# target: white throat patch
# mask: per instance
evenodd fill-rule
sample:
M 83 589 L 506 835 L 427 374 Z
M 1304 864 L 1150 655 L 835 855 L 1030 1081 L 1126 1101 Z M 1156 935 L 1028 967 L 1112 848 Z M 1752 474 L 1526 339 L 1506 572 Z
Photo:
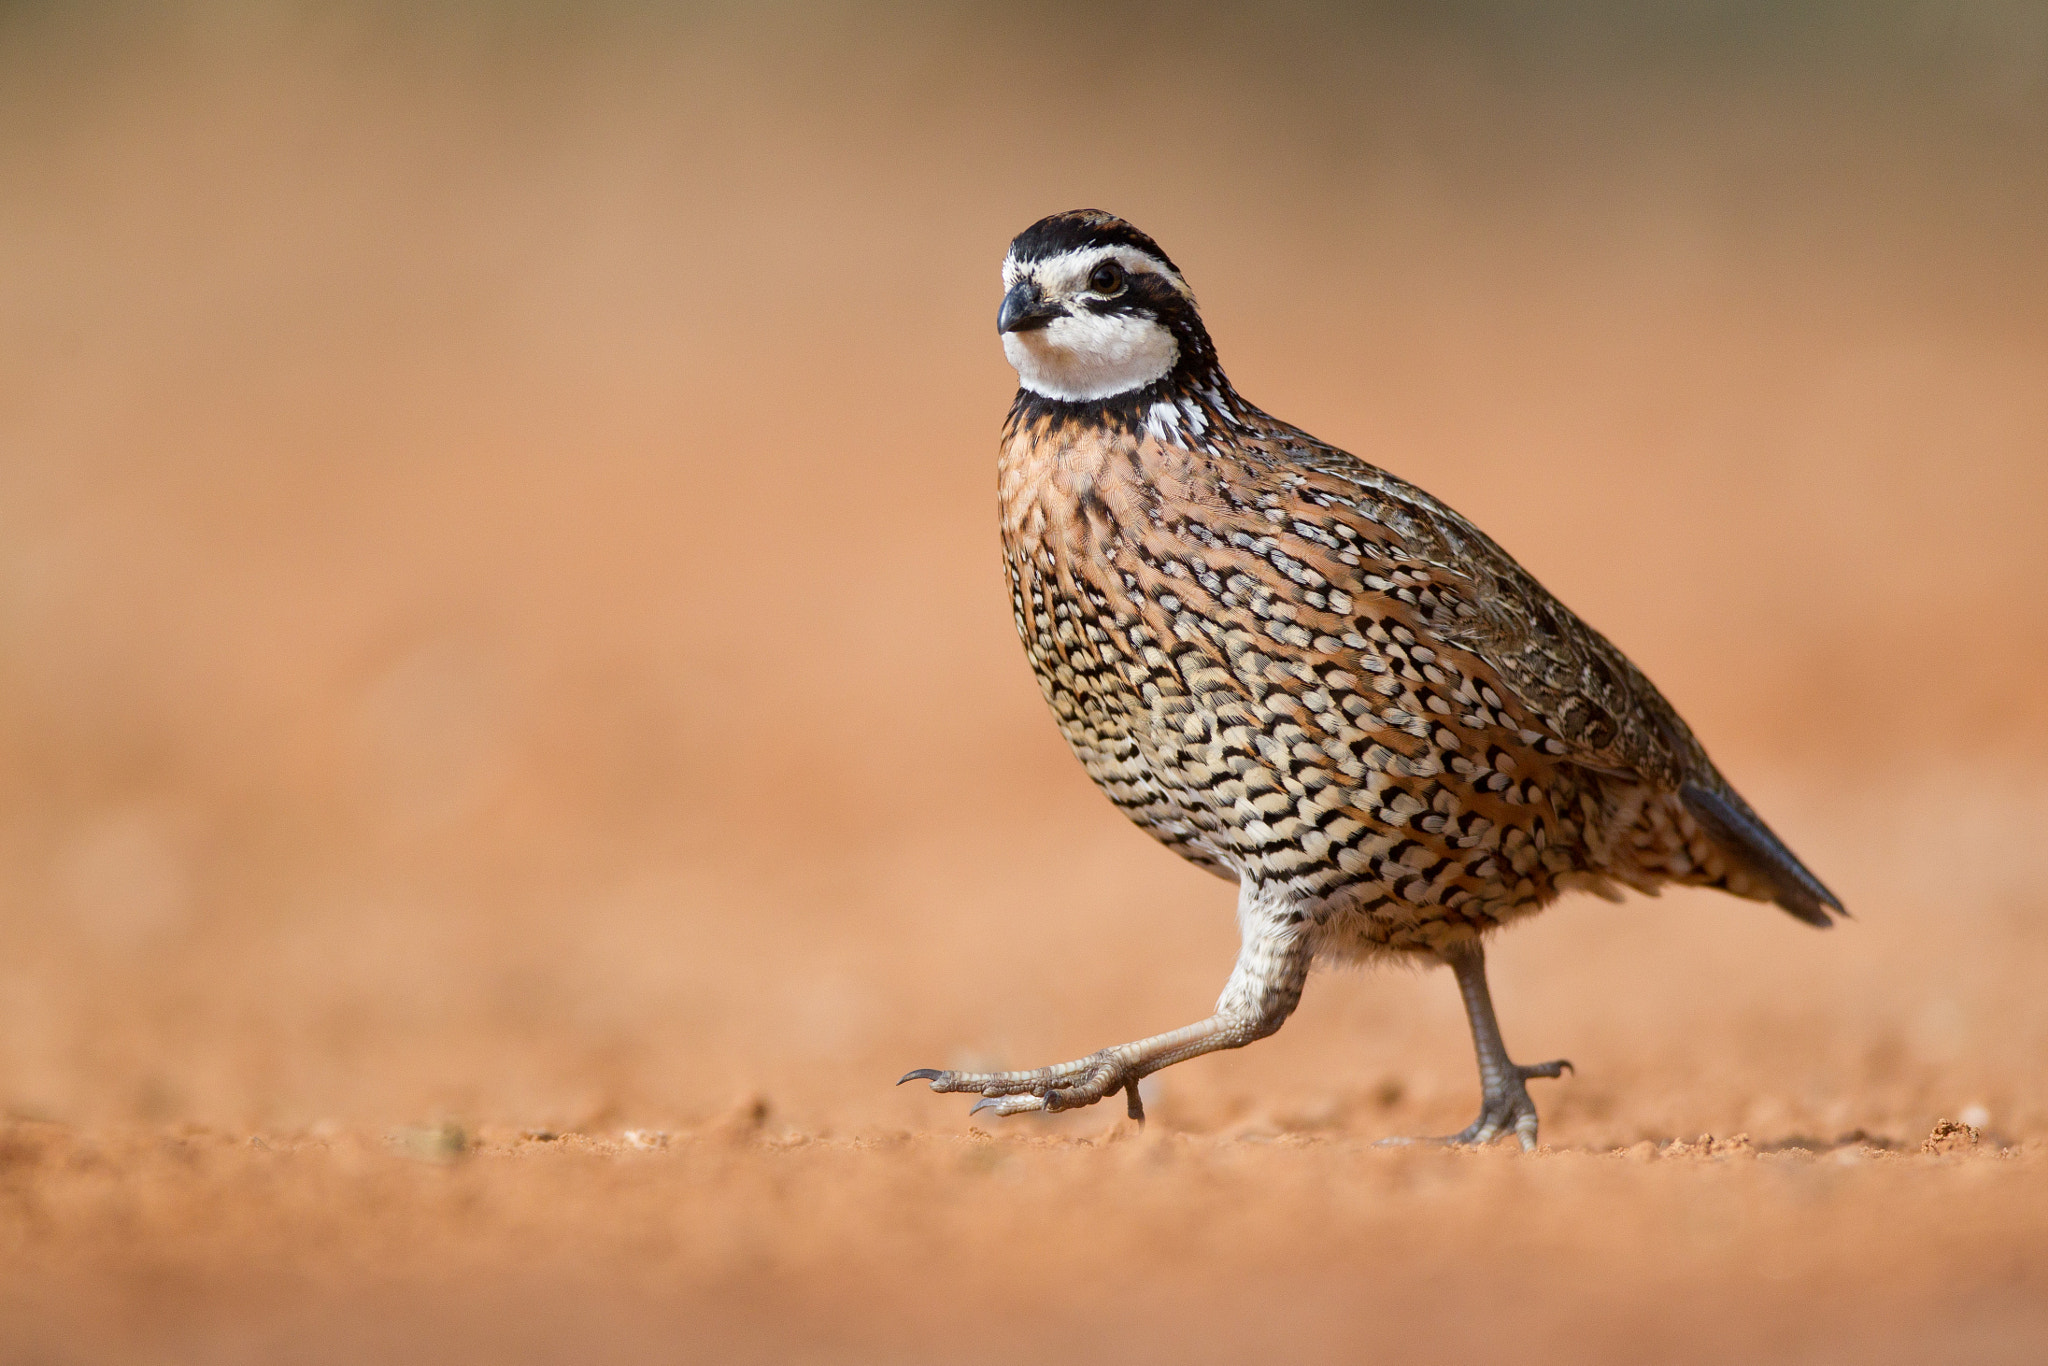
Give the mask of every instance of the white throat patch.
M 1179 347 L 1171 332 L 1151 318 L 1128 315 L 1099 315 L 1084 309 L 1074 315 L 1058 318 L 1042 329 L 1002 335 L 1004 351 L 1024 387 L 1049 398 L 1071 401 L 1096 400 L 1141 388 L 1167 375 L 1178 361 Z
M 1186 287 L 1157 259 L 1127 246 L 1086 248 L 1024 265 L 1006 261 L 1004 276 L 1006 289 L 1029 274 L 1047 299 L 1068 303 L 1073 312 L 1035 330 L 1002 334 L 1005 353 L 1024 387 L 1045 397 L 1067 401 L 1098 400 L 1142 388 L 1170 374 L 1179 358 L 1179 345 L 1169 329 L 1150 317 L 1092 312 L 1079 298 L 1088 294 L 1087 276 L 1101 261 L 1116 260 L 1130 272 L 1162 273 L 1184 292 Z

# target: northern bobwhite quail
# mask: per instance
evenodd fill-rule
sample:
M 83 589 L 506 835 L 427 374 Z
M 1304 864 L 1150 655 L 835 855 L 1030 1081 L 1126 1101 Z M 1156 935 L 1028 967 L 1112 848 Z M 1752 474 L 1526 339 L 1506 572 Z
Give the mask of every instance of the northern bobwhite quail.
M 1078 210 L 1041 219 L 1011 242 L 998 330 L 1021 382 L 1006 424 L 999 468 L 1001 530 L 1017 628 L 1057 724 L 1088 772 L 1127 816 L 1184 857 L 1238 884 L 1242 949 L 1213 1014 L 1202 1022 L 1055 1066 L 1019 1072 L 912 1071 L 939 1092 L 978 1092 L 997 1114 L 1084 1107 L 1122 1089 L 1139 1118 L 1138 1080 L 1173 1063 L 1271 1035 L 1296 1007 L 1311 961 L 1430 955 L 1453 969 L 1471 1024 L 1484 1092 L 1480 1117 L 1450 1142 L 1484 1143 L 1509 1132 L 1532 1149 L 1538 1120 L 1524 1081 L 1560 1075 L 1569 1063 L 1514 1064 L 1502 1044 L 1484 974 L 1482 936 L 1578 888 L 1618 898 L 1617 883 L 1651 892 L 1665 882 L 1705 885 L 1776 904 L 1815 927 L 1843 908 L 1733 790 L 1651 681 L 1476 527 L 1427 493 L 1253 407 L 1229 384 L 1182 274 L 1150 237 L 1109 213 Z

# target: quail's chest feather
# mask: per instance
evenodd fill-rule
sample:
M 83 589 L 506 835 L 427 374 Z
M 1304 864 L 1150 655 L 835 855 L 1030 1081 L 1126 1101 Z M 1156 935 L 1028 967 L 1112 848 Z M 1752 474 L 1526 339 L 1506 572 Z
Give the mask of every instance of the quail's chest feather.
M 1117 529 L 1102 524 L 1099 462 L 1083 459 L 1041 459 L 1025 470 L 1005 471 L 1003 526 L 1006 567 L 1018 633 L 1050 706 L 1091 771 L 1114 739 L 1128 739 L 1139 699 L 1125 674 L 1134 630 L 1140 630 L 1142 587 L 1118 562 L 1127 556 Z
M 1004 547 L 1018 630 L 1052 712 L 1089 773 L 1131 818 L 1197 862 L 1288 877 L 1323 890 L 1367 884 L 1396 889 L 1403 904 L 1469 901 L 1497 909 L 1538 894 L 1551 873 L 1543 854 L 1576 830 L 1576 796 L 1484 665 L 1456 642 L 1476 607 L 1403 536 L 1403 515 L 1331 491 L 1277 465 L 1258 468 L 1193 452 L 1087 437 L 1010 442 L 1001 474 Z
M 1397 753 L 1382 743 L 1354 753 L 1333 747 L 1339 736 L 1361 734 L 1342 714 L 1362 680 L 1340 657 L 1353 597 L 1311 561 L 1336 545 L 1317 546 L 1284 524 L 1277 499 L 1254 492 L 1247 471 L 1200 452 L 1085 434 L 1061 440 L 1011 443 L 1003 468 L 1003 518 L 1006 558 L 1018 630 L 1047 700 L 1073 748 L 1094 777 L 1129 811 L 1197 823 L 1264 818 L 1246 805 L 1305 804 L 1349 769 L 1356 780 Z M 1396 736 L 1393 744 L 1412 749 L 1415 737 Z
M 1116 729 L 1144 722 L 1140 738 L 1169 753 L 1198 738 L 1216 739 L 1211 721 L 1249 710 L 1269 733 L 1288 732 L 1293 718 L 1329 739 L 1370 713 L 1370 727 L 1423 743 L 1435 738 L 1429 714 L 1488 709 L 1488 700 L 1454 673 L 1438 628 L 1467 609 L 1389 534 L 1376 538 L 1360 533 L 1352 518 L 1317 508 L 1298 477 L 1183 448 L 1086 431 L 1050 439 L 1012 441 L 1002 466 L 1003 531 L 1008 573 L 1019 634 L 1057 712 Z

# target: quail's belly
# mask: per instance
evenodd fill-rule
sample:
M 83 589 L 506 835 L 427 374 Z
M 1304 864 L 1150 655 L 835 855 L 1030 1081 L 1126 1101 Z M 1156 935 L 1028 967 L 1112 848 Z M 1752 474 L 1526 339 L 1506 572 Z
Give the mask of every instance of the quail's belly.
M 1571 881 L 1596 882 L 1601 793 L 1549 753 L 1481 660 L 1458 644 L 1457 624 L 1479 609 L 1355 507 L 1322 506 L 1307 484 L 1280 501 L 1243 487 L 1226 463 L 1158 452 L 1070 449 L 1048 461 L 1043 433 L 1026 460 L 1006 459 L 1003 480 L 1005 550 L 1018 629 L 1049 706 L 1090 775 L 1131 819 L 1193 861 L 1224 875 L 1288 883 L 1333 948 L 1423 950 L 1538 908 Z

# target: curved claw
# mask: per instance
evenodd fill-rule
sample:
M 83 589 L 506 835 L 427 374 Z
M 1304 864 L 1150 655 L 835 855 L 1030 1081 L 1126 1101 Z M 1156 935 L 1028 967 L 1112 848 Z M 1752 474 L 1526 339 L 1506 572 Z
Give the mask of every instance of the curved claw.
M 1540 1078 L 1557 1078 L 1566 1073 L 1576 1073 L 1573 1065 L 1568 1059 L 1557 1059 L 1545 1063 L 1521 1066 L 1517 1069 L 1525 1079 Z
M 932 1081 L 938 1080 L 943 1074 L 940 1069 L 920 1068 L 907 1073 L 895 1084 L 899 1086 L 913 1079 Z

